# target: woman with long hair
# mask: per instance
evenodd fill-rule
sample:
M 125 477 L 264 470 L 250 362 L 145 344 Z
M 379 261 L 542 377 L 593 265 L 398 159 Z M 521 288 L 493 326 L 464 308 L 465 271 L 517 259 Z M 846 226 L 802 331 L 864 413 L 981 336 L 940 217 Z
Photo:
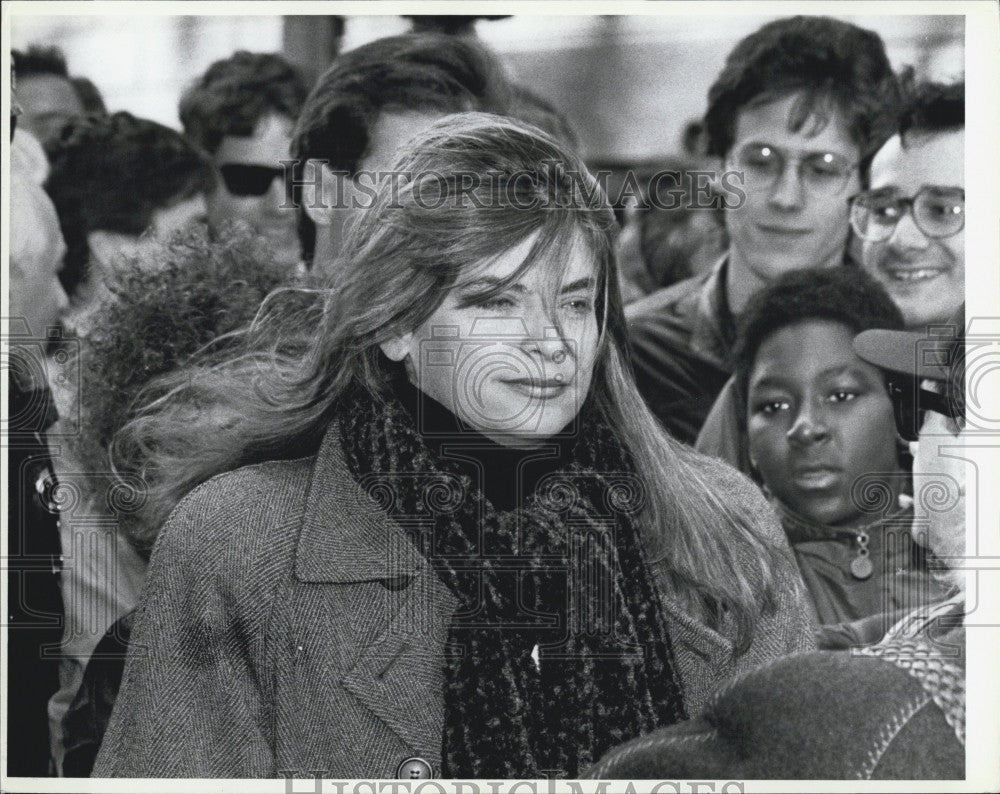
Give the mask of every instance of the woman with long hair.
M 115 439 L 118 466 L 149 484 L 136 533 L 155 548 L 120 694 L 94 776 L 245 777 L 287 775 L 344 777 L 445 776 L 453 777 L 574 776 L 613 744 L 696 713 L 721 680 L 775 656 L 812 646 L 812 629 L 795 565 L 769 508 L 748 479 L 673 442 L 643 405 L 628 368 L 621 303 L 611 251 L 615 222 L 606 199 L 580 159 L 534 127 L 482 113 L 445 118 L 408 143 L 351 229 L 328 288 L 276 292 L 247 331 L 241 354 L 206 360 L 159 382 L 147 407 Z

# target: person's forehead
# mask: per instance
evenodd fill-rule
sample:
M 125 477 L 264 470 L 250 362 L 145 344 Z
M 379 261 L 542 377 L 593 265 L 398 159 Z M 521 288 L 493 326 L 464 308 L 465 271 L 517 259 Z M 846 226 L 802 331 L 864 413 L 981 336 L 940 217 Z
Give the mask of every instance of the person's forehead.
M 435 112 L 386 111 L 381 113 L 369 132 L 369 139 L 365 155 L 359 165 L 359 170 L 378 170 L 387 168 L 396 158 L 397 151 L 409 140 L 423 132 L 447 114 Z
M 597 266 L 593 253 L 588 247 L 582 234 L 575 233 L 570 243 L 557 244 L 558 250 L 542 251 L 536 265 L 525 273 L 519 281 L 528 287 L 540 287 L 553 281 L 564 284 L 596 276 Z M 536 230 L 514 246 L 487 260 L 475 263 L 468 267 L 460 283 L 487 277 L 503 279 L 515 273 L 525 261 L 540 233 Z
M 751 370 L 751 383 L 765 377 L 793 381 L 809 380 L 823 374 L 848 368 L 866 372 L 878 372 L 875 368 L 865 362 L 855 354 L 851 345 L 855 331 L 843 323 L 833 320 L 816 318 L 800 320 L 783 326 L 768 334 L 758 348 L 753 360 Z
M 290 147 L 293 122 L 289 117 L 274 114 L 269 114 L 260 119 L 251 136 L 224 136 L 215 154 L 216 163 L 255 164 L 278 167 L 279 161 L 290 158 Z
M 797 130 L 790 129 L 790 124 L 801 98 L 801 93 L 794 93 L 785 96 L 744 106 L 738 112 L 736 118 L 734 145 L 752 141 L 762 142 L 809 151 L 836 151 L 852 157 L 857 151 L 857 146 L 851 137 L 841 111 L 829 101 L 818 100 L 813 112 Z
M 17 79 L 17 95 L 21 105 L 27 112 L 36 112 L 52 110 L 68 110 L 72 112 L 82 112 L 82 104 L 68 79 L 59 76 L 43 74 L 23 76 Z
M 965 138 L 964 129 L 930 134 L 909 135 L 904 142 L 898 134 L 890 138 L 877 153 L 871 167 L 871 187 L 876 188 L 895 186 L 906 192 L 914 192 L 924 185 L 965 187 L 964 162 Z

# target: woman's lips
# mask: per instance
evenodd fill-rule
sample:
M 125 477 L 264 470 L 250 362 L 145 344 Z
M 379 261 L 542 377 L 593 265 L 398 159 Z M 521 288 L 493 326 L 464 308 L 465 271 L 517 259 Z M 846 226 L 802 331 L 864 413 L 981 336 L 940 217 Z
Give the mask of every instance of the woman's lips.
M 509 386 L 520 393 L 534 399 L 549 399 L 560 396 L 568 389 L 570 384 L 560 377 L 541 379 L 512 379 L 503 381 Z

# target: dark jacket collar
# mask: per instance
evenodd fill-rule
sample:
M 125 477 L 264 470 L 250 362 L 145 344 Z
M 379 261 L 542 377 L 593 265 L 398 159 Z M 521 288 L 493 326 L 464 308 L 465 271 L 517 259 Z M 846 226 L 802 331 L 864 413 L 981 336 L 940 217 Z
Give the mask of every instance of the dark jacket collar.
M 721 369 L 728 368 L 728 357 L 735 341 L 735 323 L 729 307 L 726 291 L 726 282 L 728 262 L 728 255 L 723 255 L 715 265 L 706 281 L 697 293 L 697 300 L 694 309 L 690 347 L 694 353 L 716 365 Z

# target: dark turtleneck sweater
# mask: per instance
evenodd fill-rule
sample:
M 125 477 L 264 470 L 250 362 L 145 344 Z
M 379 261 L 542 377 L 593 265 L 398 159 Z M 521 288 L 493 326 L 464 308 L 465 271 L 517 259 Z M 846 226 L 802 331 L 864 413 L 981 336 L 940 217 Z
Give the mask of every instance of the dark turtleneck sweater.
M 524 505 L 543 478 L 566 465 L 571 458 L 574 437 L 568 433 L 554 436 L 537 446 L 519 447 L 502 445 L 477 432 L 443 405 L 419 390 L 403 376 L 394 379 L 392 383 L 393 392 L 407 408 L 430 451 L 439 458 L 457 461 L 474 485 L 478 485 L 494 508 L 500 511 L 509 511 Z

